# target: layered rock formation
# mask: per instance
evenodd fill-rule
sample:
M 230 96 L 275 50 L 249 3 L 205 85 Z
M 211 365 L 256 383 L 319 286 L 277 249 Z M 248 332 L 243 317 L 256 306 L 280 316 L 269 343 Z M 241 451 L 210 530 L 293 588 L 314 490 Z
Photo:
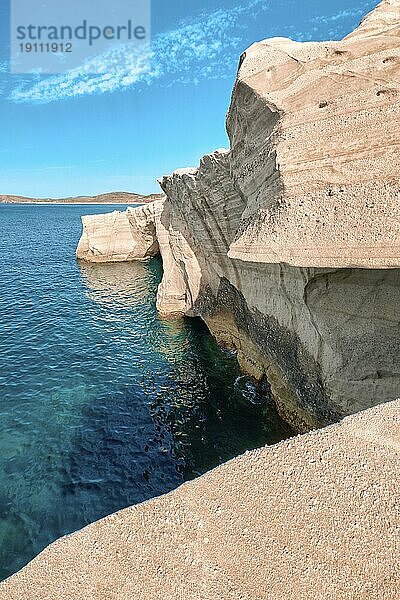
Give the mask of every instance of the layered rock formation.
M 276 445 L 247 453 L 164 496 L 112 515 L 52 544 L 25 568 L 0 586 L 0 600 L 153 600 L 164 599 L 239 600 L 397 600 L 400 586 L 400 514 L 397 500 L 400 471 L 400 400 L 347 418 L 341 423 Z
M 128 208 L 125 212 L 115 211 L 111 213 L 99 215 L 82 216 L 83 232 L 76 252 L 77 258 L 81 258 L 89 262 L 114 262 L 144 259 L 159 254 L 159 245 L 156 237 L 155 220 L 155 214 L 160 211 L 159 201 L 135 208 Z
M 357 30 L 340 42 L 300 43 L 278 37 L 255 44 L 242 55 L 226 124 L 232 148 L 203 157 L 199 168 L 179 170 L 159 181 L 167 199 L 160 210 L 154 211 L 154 227 L 164 265 L 164 274 L 156 304 L 162 314 L 200 315 L 220 342 L 236 349 L 242 368 L 258 379 L 268 378 L 280 414 L 300 431 L 336 420 L 342 416 L 397 397 L 400 390 L 399 327 L 400 285 L 399 182 L 400 0 L 385 0 L 363 22 Z M 86 253 L 86 258 L 117 260 L 135 258 L 130 240 L 126 245 L 114 230 L 107 233 L 107 254 Z M 85 251 L 95 238 L 85 221 Z M 123 219 L 132 222 L 132 210 Z M 92 217 L 94 224 L 104 217 Z
M 156 302 L 162 315 L 201 315 L 219 341 L 236 349 L 241 367 L 258 379 L 267 378 L 280 412 L 300 431 L 398 396 L 400 387 L 399 338 L 400 272 L 398 161 L 400 38 L 400 0 L 385 0 L 345 41 L 305 45 L 278 38 L 253 45 L 242 57 L 227 123 L 232 147 L 202 158 L 199 168 L 180 170 L 160 181 L 167 198 L 147 207 L 84 219 L 84 232 L 77 251 L 80 258 L 96 262 L 145 259 L 160 251 L 165 271 Z M 0 586 L 0 600 L 125 599 L 181 598 L 262 600 L 397 599 L 400 582 L 399 562 L 400 514 L 397 500 L 400 442 L 399 399 L 347 418 L 338 424 L 243 455 L 167 495 L 110 516 L 52 544 L 29 565 Z
M 346 267 L 373 268 L 396 267 L 400 261 L 400 210 L 398 176 L 400 169 L 399 142 L 400 1 L 388 0 L 367 17 L 360 28 L 339 43 L 300 43 L 278 38 L 255 44 L 244 54 L 236 83 L 227 123 L 231 142 L 230 169 L 234 176 L 234 187 L 245 201 L 240 223 L 229 249 L 229 257 L 244 261 L 267 263 L 284 263 L 304 267 Z

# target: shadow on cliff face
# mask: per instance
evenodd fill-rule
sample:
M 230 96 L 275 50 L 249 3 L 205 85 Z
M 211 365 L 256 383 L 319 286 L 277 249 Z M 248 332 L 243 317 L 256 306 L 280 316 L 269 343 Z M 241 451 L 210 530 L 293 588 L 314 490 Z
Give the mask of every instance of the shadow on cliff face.
M 322 340 L 320 361 L 325 375 L 325 383 L 332 405 L 342 414 L 348 414 L 368 408 L 378 403 L 394 400 L 400 395 L 400 328 L 399 317 L 400 295 L 400 269 L 342 269 L 317 275 L 305 287 L 304 299 L 313 317 L 314 325 Z
M 64 467 L 62 491 L 63 503 L 72 511 L 74 506 L 83 507 L 83 520 L 87 523 L 123 507 L 143 501 L 171 490 L 187 479 L 191 479 L 246 450 L 280 441 L 293 433 L 277 414 L 266 388 L 262 389 L 241 374 L 234 355 L 220 348 L 200 318 L 165 320 L 159 318 L 154 306 L 155 291 L 162 274 L 161 260 L 156 258 L 145 264 L 117 265 L 84 265 L 81 270 L 90 300 L 96 303 L 107 321 L 118 314 L 122 306 L 125 313 L 127 309 L 133 322 L 139 315 L 139 307 L 145 302 L 147 315 L 145 324 L 141 323 L 136 341 L 145 355 L 137 364 L 133 363 L 129 383 L 122 385 L 116 382 L 108 392 L 86 406 L 82 412 L 82 423 L 75 437 L 75 444 Z
M 251 284 L 253 304 L 259 303 L 259 308 L 249 308 L 244 295 L 225 278 L 221 278 L 217 295 L 205 288 L 195 306 L 196 312 L 204 317 L 221 341 L 226 340 L 239 349 L 245 370 L 254 371 L 270 380 L 279 412 L 300 431 L 332 423 L 347 415 L 398 397 L 400 388 L 399 339 L 400 269 L 302 269 L 281 264 L 275 274 L 272 266 L 247 262 L 242 268 L 242 278 L 247 294 Z M 265 302 L 258 290 L 268 284 Z M 287 303 L 289 289 L 291 294 Z
M 155 396 L 151 406 L 151 411 L 155 424 L 171 433 L 174 453 L 182 462 L 184 479 L 191 479 L 246 450 L 277 442 L 293 435 L 293 431 L 278 415 L 270 395 L 270 390 L 267 382 L 256 384 L 241 373 L 234 353 L 221 349 L 200 318 L 186 318 L 178 321 L 162 323 L 170 340 L 172 336 L 172 344 L 167 344 L 168 348 L 176 346 L 176 337 L 185 336 L 189 342 L 185 355 L 174 363 L 171 375 L 171 387 L 166 387 L 162 394 Z

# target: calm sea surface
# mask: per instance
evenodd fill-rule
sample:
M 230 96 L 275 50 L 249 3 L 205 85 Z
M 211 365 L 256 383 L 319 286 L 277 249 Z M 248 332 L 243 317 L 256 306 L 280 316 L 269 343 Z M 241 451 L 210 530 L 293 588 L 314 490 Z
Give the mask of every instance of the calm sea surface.
M 220 349 L 201 322 L 195 319 L 162 321 L 155 311 L 155 293 L 163 271 L 160 261 L 107 265 L 83 265 L 75 261 L 75 250 L 81 231 L 80 215 L 111 211 L 122 206 L 0 205 L 0 578 L 4 578 L 19 569 L 53 540 L 114 511 L 168 491 L 241 452 L 287 437 L 292 433 L 246 378 L 240 376 L 234 356 Z

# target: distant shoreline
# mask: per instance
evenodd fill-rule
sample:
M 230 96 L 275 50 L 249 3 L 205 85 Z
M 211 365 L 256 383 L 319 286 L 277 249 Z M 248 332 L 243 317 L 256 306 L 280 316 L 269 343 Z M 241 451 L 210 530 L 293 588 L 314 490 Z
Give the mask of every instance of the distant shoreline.
M 36 205 L 63 206 L 69 206 L 67 205 L 75 206 L 79 205 L 86 206 L 91 206 L 89 205 L 98 206 L 105 206 L 118 205 L 122 206 L 129 205 L 138 205 L 147 203 L 142 201 L 130 202 L 57 202 L 35 201 L 30 202 L 0 202 L 0 205 L 20 205 L 18 206 L 27 205 Z
M 163 194 L 153 194 L 145 195 L 128 192 L 111 192 L 92 196 L 82 196 L 63 198 L 35 198 L 13 195 L 0 195 L 0 204 L 21 204 L 56 205 L 117 205 L 144 204 L 153 202 L 162 198 Z

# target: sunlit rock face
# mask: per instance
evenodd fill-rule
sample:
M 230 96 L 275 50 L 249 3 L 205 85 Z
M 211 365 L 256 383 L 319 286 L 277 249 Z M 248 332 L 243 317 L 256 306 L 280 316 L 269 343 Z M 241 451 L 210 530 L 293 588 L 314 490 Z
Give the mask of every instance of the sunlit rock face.
M 196 254 L 188 242 L 188 231 L 183 227 L 176 227 L 171 204 L 166 202 L 162 209 L 157 212 L 155 223 L 156 233 L 163 264 L 164 275 L 157 294 L 157 307 L 161 315 L 168 317 L 187 314 L 191 314 L 191 310 L 194 301 L 198 298 L 200 289 L 200 282 L 202 275 Z
M 398 266 L 400 259 L 400 210 L 398 180 L 400 161 L 398 150 L 399 126 L 399 23 L 377 19 L 385 9 L 384 3 L 366 22 L 359 32 L 338 43 L 298 43 L 283 39 L 268 40 L 254 45 L 245 53 L 236 84 L 227 123 L 231 141 L 230 163 L 236 189 L 246 201 L 240 224 L 229 249 L 229 257 L 251 262 L 284 263 L 304 267 L 352 267 L 381 268 Z M 388 27 L 388 31 L 377 32 L 370 27 L 377 22 Z M 394 12 L 399 16 L 399 4 L 393 1 Z M 256 116 L 261 114 L 264 120 L 260 123 Z
M 400 391 L 399 337 L 400 267 L 399 136 L 400 1 L 382 2 L 351 35 L 339 42 L 301 44 L 280 37 L 255 44 L 242 56 L 226 123 L 232 148 L 204 157 L 198 169 L 178 171 L 160 181 L 167 198 L 169 227 L 181 232 L 198 261 L 201 273 L 200 293 L 196 297 L 188 286 L 189 313 L 200 314 L 220 341 L 237 349 L 242 367 L 257 378 L 267 376 L 281 413 L 300 430 L 336 419 L 341 416 L 396 397 Z M 193 272 L 189 262 L 178 262 L 187 282 Z
M 196 258 L 201 274 L 199 295 L 195 296 L 193 288 L 188 287 L 180 308 L 188 314 L 201 315 L 219 342 L 238 351 L 238 359 L 243 369 L 257 379 L 267 377 L 280 413 L 300 431 L 335 420 L 341 416 L 396 397 L 400 388 L 399 341 L 400 269 L 330 269 L 292 266 L 284 263 L 272 264 L 231 259 L 227 254 L 234 231 L 234 218 L 227 220 L 226 215 L 239 216 L 234 195 L 227 192 L 219 198 L 220 186 L 194 196 L 191 187 L 196 185 L 193 176 L 174 176 L 164 179 L 162 185 L 174 203 L 174 210 L 169 209 L 168 222 L 172 230 L 181 232 Z M 195 275 L 190 262 L 181 257 L 174 265 L 182 274 L 182 279 L 189 282 Z M 210 162 L 216 179 L 221 183 L 224 176 L 224 157 L 217 153 Z M 162 286 L 172 294 L 174 287 L 166 269 Z M 159 294 L 158 304 L 163 313 L 167 311 Z M 171 239 L 172 252 L 177 251 Z
M 243 369 L 258 379 L 267 378 L 280 413 L 300 431 L 335 420 L 342 416 L 397 397 L 400 390 L 399 337 L 400 265 L 399 138 L 400 0 L 388 0 L 381 3 L 354 32 L 340 42 L 298 43 L 280 37 L 256 43 L 242 55 L 227 120 L 230 148 L 203 157 L 198 168 L 179 170 L 159 180 L 167 200 L 154 213 L 155 234 L 164 263 L 164 276 L 158 292 L 157 307 L 162 314 L 200 315 L 220 342 L 236 349 Z
M 116 211 L 106 214 L 82 216 L 83 232 L 76 251 L 77 258 L 92 262 L 114 262 L 145 259 L 158 254 L 159 250 L 155 227 L 155 213 L 160 210 L 163 200 L 134 208 L 128 208 L 125 212 Z

